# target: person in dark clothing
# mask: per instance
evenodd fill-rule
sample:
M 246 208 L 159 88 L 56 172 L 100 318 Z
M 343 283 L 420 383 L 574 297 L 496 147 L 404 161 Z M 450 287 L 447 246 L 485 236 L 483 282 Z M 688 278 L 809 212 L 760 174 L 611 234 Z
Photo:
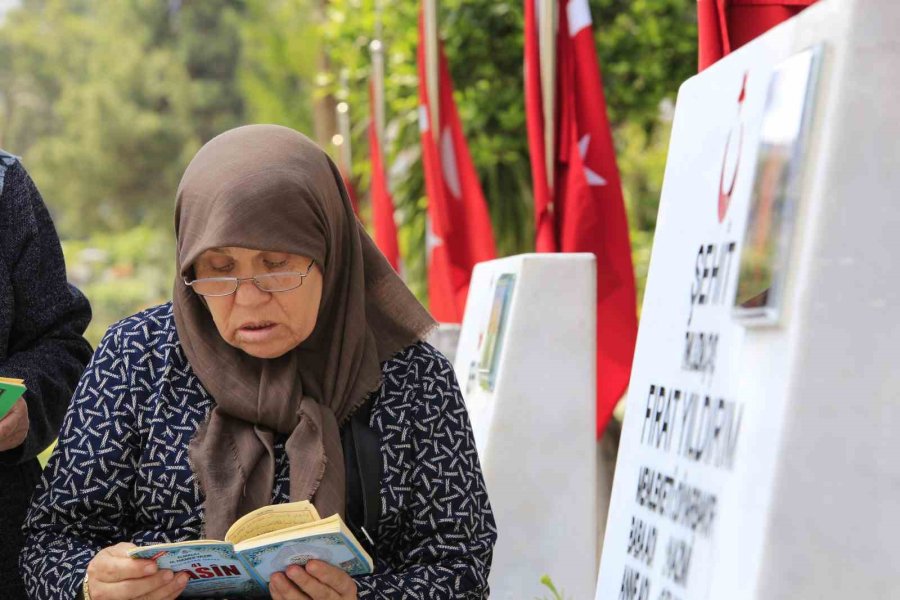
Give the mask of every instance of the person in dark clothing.
M 76 384 L 91 355 L 91 347 L 82 335 L 92 316 L 87 299 L 67 281 L 64 261 L 59 240 L 51 218 L 35 185 L 19 161 L 13 156 L 0 150 L 0 377 L 23 379 L 28 389 L 25 394 L 0 421 L 0 576 L 0 599 L 15 600 L 27 597 L 17 565 L 23 541 L 22 525 L 33 491 L 40 479 L 41 471 L 36 456 L 54 440 Z

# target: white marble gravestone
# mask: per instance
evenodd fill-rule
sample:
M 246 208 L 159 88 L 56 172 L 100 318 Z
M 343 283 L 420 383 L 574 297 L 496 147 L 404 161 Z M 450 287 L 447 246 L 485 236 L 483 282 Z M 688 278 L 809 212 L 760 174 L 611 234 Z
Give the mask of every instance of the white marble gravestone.
M 463 391 L 499 532 L 490 577 L 492 600 L 530 600 L 551 595 L 539 580 L 547 574 L 568 598 L 589 598 L 593 594 L 597 561 L 597 445 L 595 437 L 595 364 L 596 274 L 593 254 L 530 254 L 481 263 L 474 270 L 460 337 L 455 367 Z
M 900 599 L 900 104 L 900 4 L 894 0 L 823 0 L 683 84 L 678 99 L 596 593 L 601 600 Z

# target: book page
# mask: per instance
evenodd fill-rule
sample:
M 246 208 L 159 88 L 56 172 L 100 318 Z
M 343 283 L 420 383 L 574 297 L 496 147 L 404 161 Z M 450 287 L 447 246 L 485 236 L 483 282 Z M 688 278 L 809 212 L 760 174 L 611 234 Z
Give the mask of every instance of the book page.
M 335 514 L 328 518 L 274 531 L 263 535 L 247 539 L 234 545 L 235 549 L 239 553 L 243 550 L 267 544 L 298 539 L 321 533 L 334 533 L 340 531 L 343 523 L 339 515 Z
M 266 506 L 251 512 L 236 521 L 229 529 L 225 537 L 226 541 L 237 544 L 245 540 L 281 530 L 316 521 L 321 519 L 313 505 L 307 501 L 290 503 Z
M 23 384 L 22 380 L 5 378 L 0 378 L 0 418 L 4 417 L 9 411 L 18 399 L 25 393 L 26 389 Z

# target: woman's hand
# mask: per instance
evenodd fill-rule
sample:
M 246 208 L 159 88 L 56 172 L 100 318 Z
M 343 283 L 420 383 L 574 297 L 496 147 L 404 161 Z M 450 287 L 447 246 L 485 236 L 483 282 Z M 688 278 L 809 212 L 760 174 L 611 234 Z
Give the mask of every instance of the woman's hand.
M 320 561 L 310 561 L 304 568 L 293 564 L 283 573 L 274 573 L 270 581 L 269 590 L 273 600 L 358 600 L 356 582 L 344 571 L 327 563 Z
M 13 405 L 9 411 L 0 421 L 0 451 L 4 451 L 16 448 L 25 442 L 29 428 L 29 415 L 27 405 L 24 400 L 20 398 Z
M 188 574 L 175 574 L 170 570 L 160 570 L 154 561 L 145 559 L 135 559 L 128 556 L 127 551 L 137 546 L 130 543 L 120 543 L 103 549 L 95 555 L 88 565 L 87 570 L 90 600 L 173 600 L 179 596 L 186 586 L 188 579 Z

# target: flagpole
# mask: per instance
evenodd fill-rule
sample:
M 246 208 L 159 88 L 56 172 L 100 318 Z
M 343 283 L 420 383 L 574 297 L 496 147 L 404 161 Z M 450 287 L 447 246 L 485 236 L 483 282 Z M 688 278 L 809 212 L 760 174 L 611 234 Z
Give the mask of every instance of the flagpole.
M 436 141 L 439 141 L 440 115 L 439 58 L 438 13 L 438 0 L 424 0 L 424 19 L 426 62 L 426 81 L 430 111 L 430 129 Z
M 557 39 L 558 19 L 557 0 L 537 0 L 539 7 L 539 36 L 541 83 L 544 129 L 545 161 L 548 185 L 552 193 L 555 182 L 555 115 L 557 64 Z M 552 211 L 553 207 L 552 203 L 547 207 Z
M 350 125 L 349 106 L 346 101 L 340 101 L 336 106 L 336 115 L 338 126 L 339 139 L 337 143 L 340 159 L 343 169 L 344 175 L 348 181 L 351 179 L 352 169 L 351 126 Z M 347 77 L 346 73 L 341 73 L 341 95 L 347 97 Z
M 382 18 L 382 0 L 375 0 L 375 36 L 370 45 L 370 51 L 372 63 L 372 80 L 374 124 L 380 154 L 383 156 L 384 145 L 385 115 L 385 85 L 384 52 L 382 37 L 383 33 Z

